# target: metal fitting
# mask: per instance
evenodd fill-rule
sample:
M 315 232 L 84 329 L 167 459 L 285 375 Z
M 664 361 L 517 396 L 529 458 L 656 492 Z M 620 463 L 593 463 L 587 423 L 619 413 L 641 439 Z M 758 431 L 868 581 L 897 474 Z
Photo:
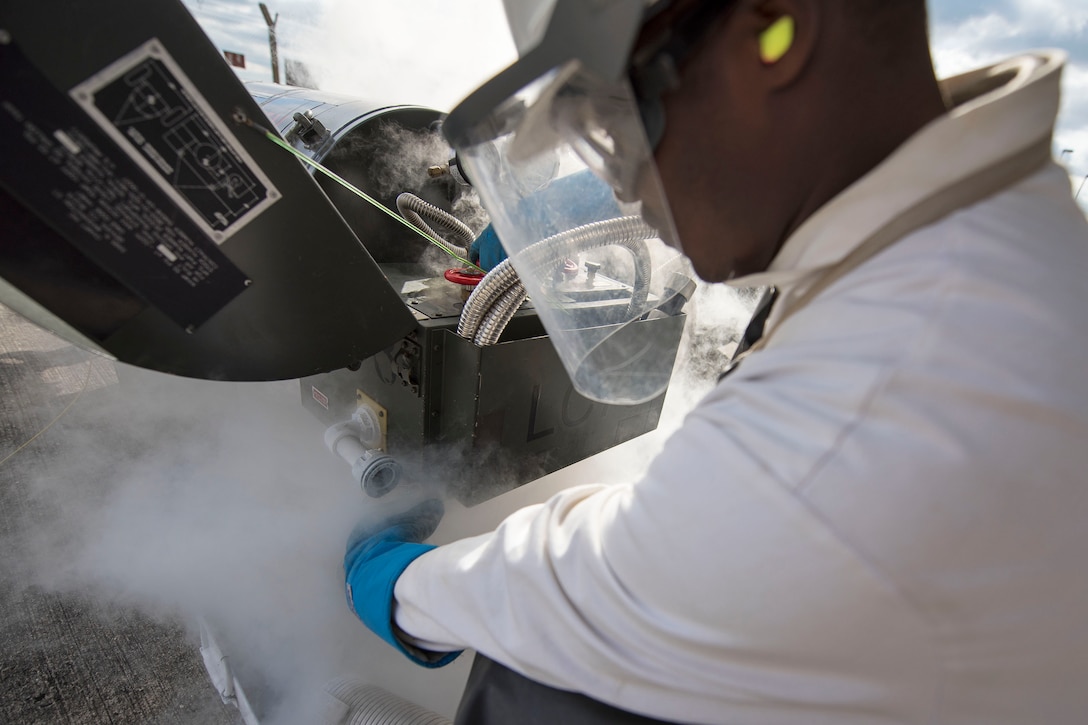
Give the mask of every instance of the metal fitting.
M 369 450 L 358 458 L 352 466 L 352 475 L 360 484 L 364 493 L 373 498 L 382 497 L 394 489 L 398 484 L 401 470 L 398 462 L 390 456 L 377 450 Z

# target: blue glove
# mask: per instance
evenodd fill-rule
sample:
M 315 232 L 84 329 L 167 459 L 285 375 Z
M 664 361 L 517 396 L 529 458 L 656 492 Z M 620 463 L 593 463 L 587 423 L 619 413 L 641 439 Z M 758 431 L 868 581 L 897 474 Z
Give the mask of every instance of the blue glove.
M 412 561 L 435 547 L 420 543 L 435 531 L 444 513 L 443 503 L 436 499 L 430 499 L 379 524 L 363 523 L 356 527 L 349 538 L 344 563 L 347 599 L 350 608 L 369 629 L 417 663 L 429 667 L 439 667 L 449 663 L 461 652 L 435 654 L 435 658 L 425 658 L 425 653 L 417 649 L 410 650 L 395 634 L 393 619 L 394 588 L 398 578 Z
M 507 258 L 507 254 L 500 241 L 492 223 L 488 225 L 469 247 L 469 260 L 483 269 L 489 271 Z
M 530 225 L 539 233 L 541 239 L 577 226 L 621 215 L 621 210 L 610 187 L 589 171 L 583 171 L 554 181 L 544 188 L 519 202 L 518 214 L 536 218 Z M 490 271 L 508 256 L 492 225 L 488 224 L 469 248 L 469 260 L 486 271 Z M 560 217 L 563 225 L 557 226 L 552 216 L 555 210 L 562 210 Z

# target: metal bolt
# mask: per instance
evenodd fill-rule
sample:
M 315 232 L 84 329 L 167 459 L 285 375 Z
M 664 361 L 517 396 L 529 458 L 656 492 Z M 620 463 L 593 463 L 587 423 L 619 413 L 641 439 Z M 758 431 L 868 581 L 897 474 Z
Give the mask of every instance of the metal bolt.
M 587 281 L 593 282 L 597 273 L 601 269 L 601 264 L 587 261 L 585 264 L 585 268 L 587 275 Z

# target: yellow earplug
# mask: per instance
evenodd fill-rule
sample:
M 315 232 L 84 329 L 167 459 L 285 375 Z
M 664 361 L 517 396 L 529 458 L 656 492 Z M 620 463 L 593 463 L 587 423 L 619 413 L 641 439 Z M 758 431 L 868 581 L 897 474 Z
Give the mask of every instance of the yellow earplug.
M 790 50 L 794 39 L 795 25 L 792 16 L 783 16 L 777 20 L 760 35 L 760 50 L 762 62 L 769 65 L 776 63 Z

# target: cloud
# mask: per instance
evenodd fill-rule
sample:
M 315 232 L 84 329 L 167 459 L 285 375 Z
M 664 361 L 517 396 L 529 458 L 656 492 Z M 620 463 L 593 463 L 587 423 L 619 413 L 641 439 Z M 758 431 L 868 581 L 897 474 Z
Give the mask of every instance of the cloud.
M 978 0 L 936 0 L 931 3 L 933 56 L 938 75 L 943 77 L 986 65 L 1026 50 L 1041 48 L 1062 48 L 1069 56 L 1062 83 L 1063 101 L 1055 132 L 1054 146 L 1057 155 L 1065 148 L 1074 150 L 1064 159 L 1070 171 L 1071 183 L 1078 184 L 1088 173 L 1088 5 L 1060 0 L 1006 0 L 997 3 Z M 1088 210 L 1088 194 L 1082 194 L 1079 200 L 1083 209 Z
M 1067 0 L 1015 0 L 1012 4 L 1014 10 L 1030 33 L 1042 34 L 1061 39 L 1083 39 L 1088 32 L 1088 5 Z
M 937 25 L 957 24 L 970 19 L 991 16 L 1005 18 L 1024 34 L 1045 36 L 1054 39 L 1072 39 L 1083 38 L 1088 29 L 1088 6 L 1081 3 L 1064 0 L 929 0 L 930 19 Z

